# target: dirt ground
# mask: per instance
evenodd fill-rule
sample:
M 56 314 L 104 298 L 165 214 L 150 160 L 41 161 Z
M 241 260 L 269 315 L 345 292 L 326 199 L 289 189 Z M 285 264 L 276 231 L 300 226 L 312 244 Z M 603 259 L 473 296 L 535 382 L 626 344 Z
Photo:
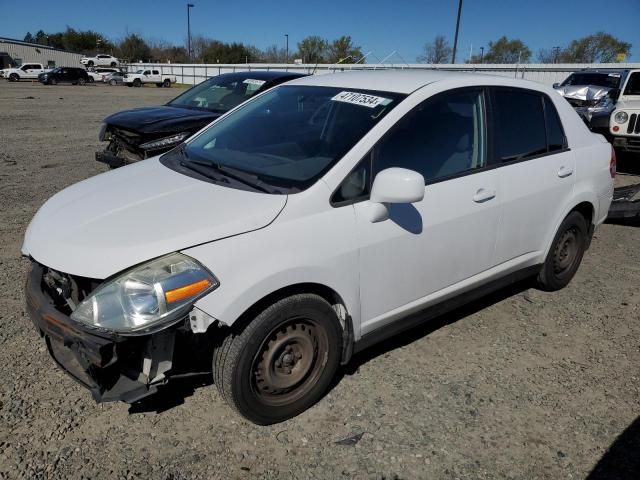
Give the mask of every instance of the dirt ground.
M 88 393 L 54 366 L 24 311 L 23 287 L 28 261 L 19 256 L 26 225 L 43 202 L 61 188 L 107 169 L 93 160 L 101 120 L 110 113 L 131 107 L 163 103 L 180 92 L 176 89 L 55 86 L 0 82 L 0 425 L 0 478 L 79 478 L 102 479 L 280 478 L 569 479 L 640 479 L 640 230 L 639 226 L 607 224 L 599 228 L 575 280 L 561 292 L 549 294 L 518 285 L 360 354 L 342 371 L 330 392 L 314 407 L 295 419 L 270 427 L 257 427 L 234 415 L 218 395 L 214 385 L 180 381 L 173 390 L 134 408 L 122 403 L 96 405 Z M 632 183 L 640 177 L 623 176 L 618 182 Z

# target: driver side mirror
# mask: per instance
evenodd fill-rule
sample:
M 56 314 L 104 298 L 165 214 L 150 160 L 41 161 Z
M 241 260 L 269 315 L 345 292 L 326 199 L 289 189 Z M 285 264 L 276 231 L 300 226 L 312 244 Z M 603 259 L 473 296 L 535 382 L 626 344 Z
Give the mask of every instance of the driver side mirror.
M 553 83 L 552 87 L 555 89 L 559 87 L 560 85 L 560 83 L 556 82 L 557 83 Z
M 407 204 L 419 202 L 424 199 L 425 182 L 423 176 L 417 172 L 407 169 L 394 167 L 383 170 L 376 175 L 371 191 L 369 203 L 370 213 L 370 220 L 375 223 L 388 219 L 389 215 L 388 204 Z

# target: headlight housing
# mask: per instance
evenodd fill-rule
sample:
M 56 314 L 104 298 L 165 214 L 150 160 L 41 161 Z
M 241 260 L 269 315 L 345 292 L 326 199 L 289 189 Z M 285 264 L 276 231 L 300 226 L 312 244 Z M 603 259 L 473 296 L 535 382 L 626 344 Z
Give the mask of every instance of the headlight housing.
M 628 115 L 626 112 L 622 111 L 618 111 L 614 116 L 614 121 L 617 123 L 622 124 L 628 121 Z
M 183 132 L 176 134 L 156 140 L 145 143 L 140 145 L 140 148 L 147 150 L 151 150 L 155 149 L 168 147 L 181 142 L 185 139 L 190 136 L 190 132 Z
M 123 333 L 133 333 L 148 330 L 153 327 L 179 319 L 188 310 L 195 300 L 205 295 L 219 286 L 218 279 L 195 260 L 183 254 L 174 253 L 137 266 L 104 283 L 82 301 L 78 307 L 70 316 L 73 320 L 93 326 Z

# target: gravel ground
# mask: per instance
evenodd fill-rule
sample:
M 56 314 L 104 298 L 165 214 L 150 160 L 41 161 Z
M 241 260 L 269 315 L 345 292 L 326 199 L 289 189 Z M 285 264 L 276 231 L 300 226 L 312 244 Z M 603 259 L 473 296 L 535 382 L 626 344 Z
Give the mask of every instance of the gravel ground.
M 101 118 L 124 108 L 162 103 L 178 93 L 178 89 L 56 86 L 1 82 L 0 89 L 0 360 L 4 373 L 0 381 L 0 478 L 142 478 L 165 479 L 216 478 L 524 478 L 640 478 L 640 248 L 640 227 L 606 224 L 599 229 L 574 281 L 564 291 L 548 294 L 519 285 L 356 356 L 320 403 L 293 420 L 270 427 L 256 427 L 233 414 L 210 384 L 178 383 L 173 390 L 134 408 L 122 403 L 96 405 L 87 392 L 55 367 L 24 311 L 23 284 L 28 265 L 19 250 L 28 221 L 47 198 L 68 185 L 106 170 L 93 160 Z M 620 177 L 620 182 L 631 183 L 639 177 Z

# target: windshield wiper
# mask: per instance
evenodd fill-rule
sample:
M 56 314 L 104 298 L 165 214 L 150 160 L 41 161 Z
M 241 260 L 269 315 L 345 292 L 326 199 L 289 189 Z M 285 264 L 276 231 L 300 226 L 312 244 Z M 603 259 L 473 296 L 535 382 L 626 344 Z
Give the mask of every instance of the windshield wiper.
M 221 173 L 225 176 L 265 193 L 281 193 L 275 189 L 270 185 L 260 180 L 258 176 L 244 172 L 244 171 L 213 162 L 202 161 L 189 159 L 187 163 L 212 169 Z

